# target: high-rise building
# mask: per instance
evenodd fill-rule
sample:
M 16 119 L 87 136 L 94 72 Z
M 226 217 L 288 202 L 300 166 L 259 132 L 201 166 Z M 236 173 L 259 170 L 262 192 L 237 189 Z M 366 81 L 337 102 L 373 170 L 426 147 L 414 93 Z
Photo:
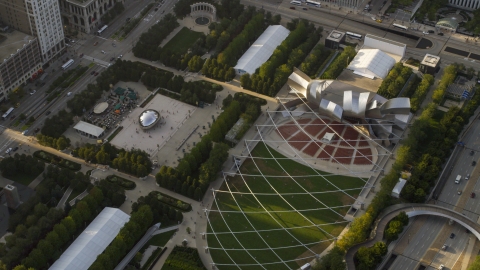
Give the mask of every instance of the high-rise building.
M 56 59 L 65 47 L 63 29 L 60 12 L 58 0 L 0 0 L 0 19 L 9 26 L 20 31 L 36 37 L 40 47 L 42 62 L 47 63 L 51 60 Z
M 23 84 L 29 79 L 38 76 L 42 73 L 42 62 L 39 44 L 37 38 L 18 31 L 14 30 L 0 34 L 0 98 L 0 102 L 6 99 L 9 92 L 13 91 Z
M 474 10 L 480 8 L 480 0 L 449 0 L 449 5 L 460 8 L 468 10 Z
M 12 209 L 16 209 L 20 204 L 21 203 L 17 188 L 15 186 L 11 185 L 6 185 L 4 189 L 4 193 L 6 198 L 7 206 Z
M 60 0 L 60 8 L 62 16 L 63 16 L 64 24 L 69 26 L 78 31 L 86 33 L 93 33 L 101 26 L 100 19 L 103 16 L 107 13 L 107 11 L 114 7 L 116 0 Z

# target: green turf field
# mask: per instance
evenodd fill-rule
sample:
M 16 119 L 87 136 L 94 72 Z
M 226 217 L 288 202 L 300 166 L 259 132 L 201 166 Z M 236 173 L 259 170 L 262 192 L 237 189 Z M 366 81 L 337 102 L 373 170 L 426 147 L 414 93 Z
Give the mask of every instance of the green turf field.
M 223 183 L 221 190 L 230 192 L 218 192 L 216 197 L 218 206 L 212 204 L 212 209 L 219 209 L 232 212 L 225 212 L 221 215 L 217 212 L 212 211 L 209 216 L 210 222 L 209 233 L 228 232 L 224 234 L 208 235 L 208 245 L 214 262 L 218 264 L 233 264 L 232 260 L 237 264 L 254 264 L 261 263 L 266 269 L 281 269 L 296 268 L 313 259 L 297 260 L 306 257 L 313 256 L 312 251 L 319 254 L 331 243 L 331 239 L 339 234 L 347 224 L 343 218 L 350 206 L 343 206 L 352 204 L 358 195 L 366 180 L 357 178 L 335 175 L 315 170 L 289 159 L 273 160 L 260 159 L 255 157 L 270 158 L 286 158 L 263 143 L 259 143 L 252 153 L 253 159 L 246 160 L 241 169 L 243 176 L 237 175 L 229 179 L 228 183 Z M 264 269 L 259 266 L 244 266 L 240 269 Z M 253 231 L 237 234 L 237 240 L 230 231 L 236 232 L 243 231 Z M 237 267 L 219 266 L 219 269 L 238 269 Z M 212 249 L 222 247 L 226 249 L 239 249 L 227 251 Z M 356 189 L 345 192 L 339 191 L 335 186 L 341 189 Z M 329 192 L 316 194 L 307 194 L 307 192 Z M 318 208 L 335 207 L 335 211 L 327 209 Z M 320 226 L 323 224 L 341 222 L 342 223 Z M 260 170 L 266 178 L 258 176 Z M 286 212 L 294 208 L 299 212 Z M 275 263 L 281 261 L 291 261 L 286 263 Z M 249 194 L 239 194 L 238 192 L 251 193 Z M 273 251 L 269 248 L 280 248 Z M 272 211 L 287 211 L 285 212 L 270 212 Z
M 184 55 L 188 50 L 194 43 L 197 39 L 204 35 L 203 33 L 193 31 L 185 27 L 183 27 L 163 48 L 163 50 L 169 50 L 176 53 Z

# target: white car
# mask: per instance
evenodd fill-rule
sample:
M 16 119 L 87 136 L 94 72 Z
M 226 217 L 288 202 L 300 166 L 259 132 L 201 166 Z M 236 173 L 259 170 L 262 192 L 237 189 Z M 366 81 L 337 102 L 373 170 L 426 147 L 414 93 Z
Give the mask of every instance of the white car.
M 372 20 L 376 21 L 376 18 L 375 17 L 371 17 Z
M 428 35 L 429 33 L 430 32 L 424 31 L 423 30 L 423 34 Z
M 22 135 L 26 136 L 26 134 L 27 134 L 29 130 L 24 130 L 22 133 Z
M 67 95 L 67 96 L 71 96 L 72 92 L 68 92 Z
M 445 266 L 442 264 L 441 264 L 438 269 L 441 270 L 443 270 Z
M 36 92 L 36 90 L 33 90 L 30 94 L 30 95 L 34 95 Z
M 13 150 L 12 148 L 8 148 L 5 153 L 8 154 Z
M 118 58 L 119 59 L 123 57 L 123 55 L 119 55 Z
M 468 174 L 465 176 L 465 180 L 469 180 L 470 174 Z

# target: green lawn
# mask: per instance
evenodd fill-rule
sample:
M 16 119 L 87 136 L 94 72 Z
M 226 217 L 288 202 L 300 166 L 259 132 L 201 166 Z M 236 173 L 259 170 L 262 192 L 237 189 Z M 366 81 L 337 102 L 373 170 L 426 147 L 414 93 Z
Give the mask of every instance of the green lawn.
M 282 159 L 277 161 L 254 158 L 246 161 L 241 168 L 244 180 L 238 175 L 228 179 L 228 188 L 225 182 L 220 189 L 235 192 L 253 193 L 257 195 L 225 192 L 217 192 L 217 198 L 218 208 L 224 211 L 236 211 L 223 214 L 223 218 L 218 212 L 211 212 L 209 218 L 211 222 L 208 232 L 227 232 L 226 234 L 208 235 L 208 246 L 212 248 L 221 248 L 219 241 L 225 249 L 239 249 L 227 251 L 232 259 L 228 257 L 225 251 L 210 249 L 214 262 L 218 264 L 233 264 L 232 260 L 238 264 L 258 264 L 252 257 L 268 269 L 295 269 L 312 259 L 298 260 L 313 255 L 312 251 L 319 254 L 331 243 L 330 239 L 339 235 L 347 223 L 343 218 L 365 183 L 365 179 L 334 175 L 324 172 L 315 170 L 289 159 Z M 267 157 L 286 158 L 280 154 L 264 144 L 258 144 L 252 153 L 252 157 Z M 236 235 L 238 240 L 229 232 L 254 231 L 254 228 L 263 232 L 246 232 Z M 263 269 L 256 266 L 242 266 L 241 269 Z M 273 211 L 287 211 L 293 208 L 300 212 L 270 212 Z M 236 267 L 221 266 L 221 269 L 239 269 Z M 278 263 L 280 257 L 284 261 L 293 260 L 285 264 Z M 336 207 L 335 210 L 323 209 L 327 206 Z M 268 177 L 264 178 L 259 176 L 259 170 Z M 326 192 L 328 193 L 306 194 L 312 192 Z M 344 192 L 337 189 L 354 189 Z M 284 228 L 302 227 L 306 227 L 286 230 Z M 278 248 L 273 252 L 269 248 Z M 326 224 L 339 222 L 330 226 Z M 245 213 L 239 212 L 240 207 Z M 275 194 L 274 188 L 280 195 Z
M 22 173 L 17 173 L 15 176 L 9 177 L 9 179 L 26 186 L 27 186 L 39 175 L 34 176 L 30 176 Z M 41 171 L 39 174 L 42 173 Z
M 192 31 L 185 27 L 183 27 L 163 48 L 163 50 L 169 50 L 176 53 L 184 55 L 187 51 L 194 43 L 197 39 L 204 35 L 203 33 L 199 32 Z

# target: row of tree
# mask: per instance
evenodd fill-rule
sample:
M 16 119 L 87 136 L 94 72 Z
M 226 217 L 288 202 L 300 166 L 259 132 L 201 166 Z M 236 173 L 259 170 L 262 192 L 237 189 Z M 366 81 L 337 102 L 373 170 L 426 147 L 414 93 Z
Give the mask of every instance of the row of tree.
M 144 235 L 147 230 L 153 223 L 153 212 L 149 205 L 143 205 L 136 211 L 132 213 L 128 222 L 121 228 L 119 233 L 107 248 L 98 256 L 93 264 L 88 268 L 92 270 L 105 270 L 114 269 L 120 261 L 131 249 L 138 240 Z
M 241 117 L 244 121 L 241 127 L 237 130 L 237 134 L 235 136 L 236 141 L 240 140 L 243 136 L 249 129 L 261 114 L 261 107 L 266 101 L 237 91 L 234 98 L 229 94 L 223 101 L 223 107 L 225 108 L 229 106 L 234 99 L 239 102 L 240 104 L 240 109 L 242 112 Z
M 337 243 L 336 247 L 320 260 L 319 269 L 345 269 L 345 264 L 342 260 L 346 250 L 355 244 L 363 241 L 367 238 L 370 228 L 380 211 L 394 203 L 390 194 L 397 182 L 400 174 L 407 164 L 413 165 L 415 169 L 402 192 L 401 196 L 405 199 L 412 202 L 420 202 L 424 200 L 426 192 L 440 173 L 441 165 L 450 152 L 458 137 L 458 133 L 468 121 L 480 103 L 480 95 L 477 87 L 475 94 L 462 109 L 452 109 L 442 117 L 436 112 L 437 103 L 431 103 L 411 126 L 409 138 L 405 140 L 403 145 L 398 150 L 395 162 L 390 171 L 381 181 L 382 185 L 381 190 L 376 195 L 367 209 L 365 214 L 357 218 L 352 222 L 349 230 Z
M 394 98 L 398 96 L 399 92 L 400 92 L 412 73 L 412 69 L 403 65 L 403 63 L 399 62 L 394 65 L 394 67 L 390 71 L 388 75 L 382 82 L 377 92 L 380 95 L 388 99 Z
M 162 53 L 160 45 L 163 40 L 176 28 L 180 25 L 179 24 L 176 17 L 170 13 L 168 13 L 161 19 L 159 23 L 154 24 L 148 31 L 142 34 L 132 50 L 136 58 L 137 57 L 143 58 L 155 61 L 160 59 L 160 54 Z
M 39 144 L 45 146 L 53 148 L 59 150 L 63 150 L 70 146 L 71 142 L 69 138 L 62 135 L 60 137 L 56 138 L 44 135 L 40 133 L 36 136 Z
M 274 96 L 285 83 L 295 67 L 302 63 L 306 56 L 317 43 L 321 36 L 322 28 L 315 29 L 314 25 L 303 20 L 302 21 L 294 20 L 296 27 L 289 35 L 276 49 L 268 61 L 263 64 L 253 75 L 243 74 L 240 80 L 242 87 L 270 96 Z
M 221 81 L 232 81 L 235 77 L 236 74 L 234 68 L 226 64 L 222 64 L 218 62 L 216 58 L 208 58 L 202 68 L 202 74 L 210 78 Z
M 430 88 L 434 81 L 434 77 L 433 76 L 429 74 L 425 74 L 422 79 L 420 83 L 413 94 L 410 98 L 410 101 L 411 111 L 414 112 L 418 111 L 428 92 Z
M 449 85 L 453 83 L 457 75 L 459 65 L 455 63 L 454 64 L 447 66 L 444 70 L 444 72 L 440 81 L 437 87 L 434 91 L 432 96 L 433 102 L 438 103 L 440 103 L 444 96 Z
M 70 210 L 68 215 L 60 221 L 55 224 L 52 230 L 46 234 L 46 235 L 22 262 L 23 265 L 27 267 L 33 267 L 37 269 L 45 269 L 61 255 L 63 250 L 70 244 L 74 235 L 83 230 L 86 223 L 90 223 L 102 209 L 101 205 L 104 197 L 102 191 L 98 188 L 94 187 L 90 191 L 88 195 L 75 205 L 75 207 Z
M 121 171 L 124 172 L 141 177 L 148 175 L 152 167 L 152 163 L 147 153 L 138 149 L 132 149 L 130 152 L 123 149 L 119 149 L 108 143 L 106 143 L 100 146 L 93 144 L 87 144 L 74 150 L 72 154 L 86 160 L 88 162 L 108 165 Z
M 354 48 L 350 46 L 349 46 L 345 48 L 344 48 L 343 52 L 332 62 L 321 76 L 322 79 L 336 79 L 341 73 L 349 64 L 352 61 L 356 54 L 356 52 Z
M 18 175 L 24 175 L 32 178 L 37 176 L 44 171 L 45 166 L 44 162 L 33 157 L 29 155 L 21 154 L 16 154 L 12 157 L 8 157 L 3 159 L 0 163 L 0 169 L 3 177 L 9 178 L 14 177 Z
M 329 56 L 331 51 L 322 44 L 318 44 L 312 51 L 305 60 L 300 66 L 300 70 L 312 78 L 315 78 L 319 71 L 319 69 L 327 59 Z
M 234 66 L 237 60 L 248 48 L 251 42 L 255 40 L 263 33 L 264 29 L 264 13 L 256 13 L 252 18 L 244 27 L 241 33 L 237 35 L 219 55 L 218 54 L 217 60 L 219 63 L 228 65 L 229 66 Z
M 427 19 L 430 21 L 436 21 L 436 15 L 438 10 L 443 7 L 447 6 L 449 1 L 447 0 L 425 0 L 417 11 L 414 16 L 417 21 L 422 22 Z
M 225 48 L 231 41 L 234 38 L 243 30 L 245 26 L 251 19 L 255 13 L 255 7 L 250 6 L 243 10 L 239 16 L 233 17 L 223 17 L 217 22 L 210 24 L 209 27 L 210 32 L 207 36 L 205 46 L 209 50 L 213 50 L 217 54 L 225 49 Z

